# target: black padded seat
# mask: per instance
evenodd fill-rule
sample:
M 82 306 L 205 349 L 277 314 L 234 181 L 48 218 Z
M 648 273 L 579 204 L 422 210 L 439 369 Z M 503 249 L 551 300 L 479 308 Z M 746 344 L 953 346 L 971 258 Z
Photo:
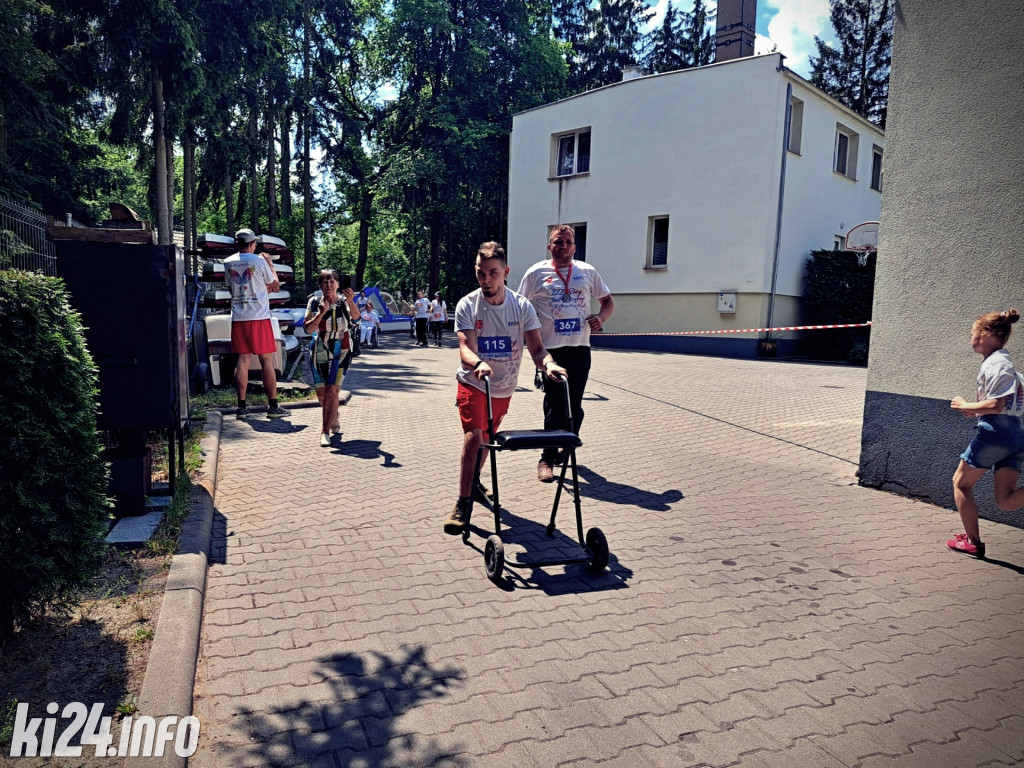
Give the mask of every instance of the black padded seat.
M 546 448 L 562 448 L 566 449 L 579 447 L 583 444 L 575 433 L 564 430 L 509 430 L 499 432 L 495 435 L 494 444 L 504 450 L 512 450 Z

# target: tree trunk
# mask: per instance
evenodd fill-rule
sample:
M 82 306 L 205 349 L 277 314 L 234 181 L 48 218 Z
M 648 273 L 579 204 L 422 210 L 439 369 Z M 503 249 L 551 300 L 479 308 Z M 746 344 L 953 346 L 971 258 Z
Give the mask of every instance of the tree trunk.
M 370 190 L 368 183 L 364 180 L 361 192 L 361 208 L 358 252 L 355 279 L 355 289 L 361 289 L 364 285 L 364 277 L 368 254 L 368 236 L 372 212 L 373 194 Z
M 169 135 L 165 127 L 165 148 L 167 173 L 166 177 L 167 181 L 167 215 L 169 226 L 169 242 L 174 243 L 174 200 L 175 178 L 174 145 L 173 135 Z
M 257 233 L 261 232 L 259 225 L 259 188 L 257 147 L 258 143 L 258 120 L 257 116 L 258 110 L 254 102 L 250 112 L 249 123 L 249 137 L 250 155 L 249 171 L 250 175 L 249 194 L 249 216 L 251 229 Z
M 440 265 L 440 247 L 441 239 L 442 217 L 440 213 L 435 213 L 431 215 L 430 232 L 430 245 L 429 262 L 428 285 L 428 292 L 430 296 L 439 288 Z
M 280 180 L 281 194 L 281 217 L 287 219 L 292 216 L 291 197 L 290 167 L 291 163 L 291 144 L 290 139 L 292 120 L 291 122 L 292 111 L 290 105 L 286 104 L 283 109 L 281 125 L 281 153 L 280 164 L 281 176 Z
M 154 165 L 158 240 L 158 244 L 168 244 L 172 242 L 171 226 L 168 220 L 167 169 L 167 154 L 165 148 L 165 120 L 163 96 L 163 84 L 160 74 L 154 65 L 153 70 L 152 90 Z
M 194 157 L 194 147 L 190 130 L 186 129 L 182 138 L 183 146 L 183 216 L 184 246 L 187 251 L 194 248 L 194 241 L 192 236 L 193 226 L 193 193 L 191 180 L 193 171 Z M 190 258 L 189 265 L 193 266 Z
M 302 179 L 304 212 L 304 259 L 307 294 L 313 292 L 314 278 L 313 271 L 316 265 L 313 250 L 313 229 L 311 175 L 311 135 L 312 129 L 309 102 L 311 58 L 308 2 L 303 2 L 303 9 L 303 144 L 303 170 Z
M 231 177 L 230 172 L 225 172 L 225 176 L 223 182 L 223 190 L 225 202 L 225 209 L 227 233 L 230 236 L 234 236 L 236 230 L 234 214 L 234 206 L 233 183 Z
M 237 192 L 237 200 L 238 202 L 235 217 L 240 226 L 244 224 L 247 205 L 247 198 L 249 194 L 249 189 L 246 178 L 242 177 L 239 181 L 239 186 Z
M 265 135 L 267 151 L 267 169 L 266 190 L 268 217 L 268 225 L 267 232 L 272 235 L 276 235 L 277 213 L 276 176 L 275 123 L 273 119 L 268 118 L 265 122 Z M 268 115 L 273 115 L 273 110 L 268 110 Z

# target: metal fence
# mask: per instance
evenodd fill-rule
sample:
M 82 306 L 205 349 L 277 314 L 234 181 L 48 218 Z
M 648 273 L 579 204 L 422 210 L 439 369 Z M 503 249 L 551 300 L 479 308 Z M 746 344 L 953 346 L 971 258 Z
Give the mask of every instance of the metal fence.
M 0 269 L 17 269 L 27 271 L 36 271 L 53 276 L 57 275 L 56 260 L 53 244 L 46 232 L 47 217 L 19 202 L 0 197 Z M 66 224 L 73 226 L 84 226 L 69 217 Z

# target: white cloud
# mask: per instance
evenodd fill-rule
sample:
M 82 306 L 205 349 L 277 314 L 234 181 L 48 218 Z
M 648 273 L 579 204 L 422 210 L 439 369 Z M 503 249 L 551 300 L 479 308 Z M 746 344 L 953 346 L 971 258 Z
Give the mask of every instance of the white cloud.
M 779 52 L 786 56 L 786 66 L 807 78 L 810 73 L 809 57 L 816 54 L 815 35 L 827 41 L 835 40 L 829 17 L 829 0 L 763 0 L 765 9 L 769 14 L 774 12 L 767 25 L 767 36 L 758 34 L 757 53 L 770 51 L 773 46 L 777 46 Z

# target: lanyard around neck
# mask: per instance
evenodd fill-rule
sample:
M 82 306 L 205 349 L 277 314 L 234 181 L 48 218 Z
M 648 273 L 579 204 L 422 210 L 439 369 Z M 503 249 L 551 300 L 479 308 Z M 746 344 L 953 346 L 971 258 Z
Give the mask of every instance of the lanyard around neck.
M 573 263 L 570 261 L 568 268 L 566 277 L 563 278 L 559 268 L 556 264 L 554 260 L 552 260 L 552 266 L 558 277 L 564 284 L 566 293 L 570 292 L 570 283 L 573 270 Z

